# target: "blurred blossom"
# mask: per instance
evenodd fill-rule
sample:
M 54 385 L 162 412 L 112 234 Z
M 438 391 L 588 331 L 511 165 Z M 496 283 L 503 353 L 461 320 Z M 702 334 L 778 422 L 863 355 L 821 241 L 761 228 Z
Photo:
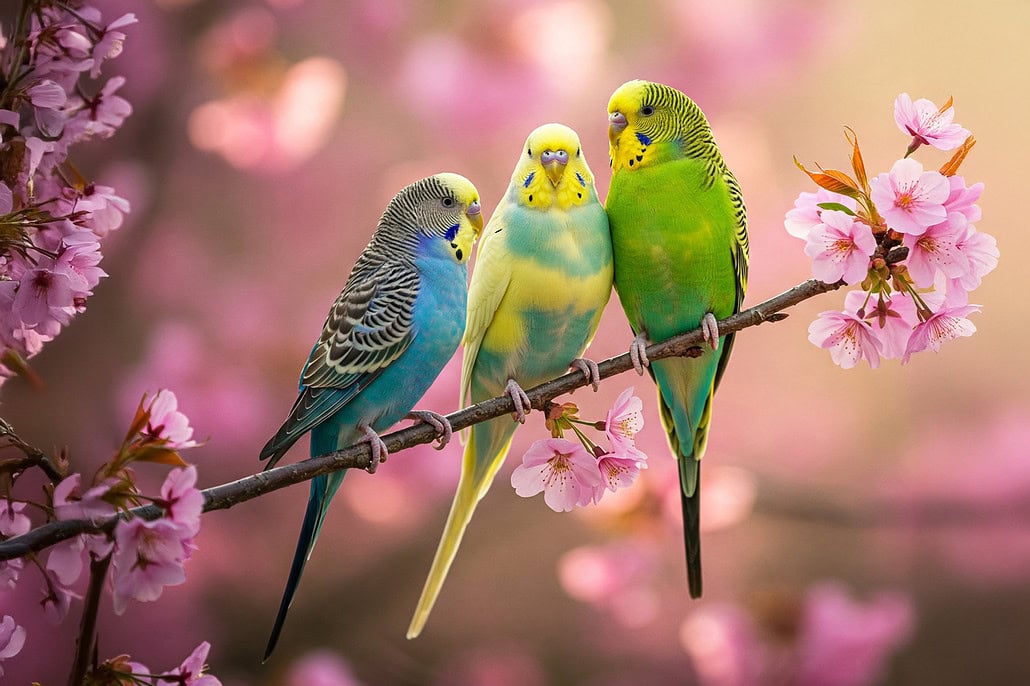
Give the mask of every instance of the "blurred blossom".
M 443 667 L 432 681 L 433 686 L 448 686 L 459 683 L 463 686 L 544 686 L 549 682 L 543 669 L 539 662 L 527 648 L 516 644 L 505 644 L 477 648 L 460 654 Z
M 652 587 L 656 577 L 659 557 L 653 543 L 632 539 L 623 540 L 600 546 L 581 546 L 564 554 L 558 562 L 558 578 L 564 590 L 572 597 L 611 614 L 625 626 L 643 626 L 658 615 L 660 607 L 657 591 Z
M 40 603 L 46 618 L 52 625 L 60 625 L 64 620 L 68 613 L 72 599 L 80 598 L 80 595 L 56 583 L 47 582 L 42 588 L 43 598 Z
M 14 618 L 8 615 L 4 615 L 2 620 L 0 620 L 0 676 L 4 675 L 2 661 L 15 656 L 19 653 L 24 645 L 26 637 L 26 630 L 15 622 Z
M 345 77 L 342 65 L 324 58 L 313 58 L 300 63 L 288 71 L 278 91 L 269 99 L 248 95 L 232 96 L 199 106 L 189 117 L 190 140 L 200 149 L 216 152 L 236 167 L 280 171 L 291 168 L 310 157 L 324 142 L 341 108 L 344 93 Z
M 116 614 L 123 614 L 130 599 L 145 602 L 155 601 L 160 597 L 165 586 L 182 584 L 186 578 L 183 563 L 192 553 L 192 539 L 184 534 L 181 526 L 167 519 L 148 521 L 136 517 L 119 523 L 115 531 L 115 545 L 112 581 L 114 610 Z
M 757 485 L 753 473 L 740 468 L 719 464 L 705 464 L 704 488 L 705 507 L 700 523 L 702 532 L 711 532 L 738 524 L 751 514 L 757 495 Z
M 0 560 L 0 589 L 6 588 L 10 590 L 14 588 L 25 562 L 20 558 L 16 558 L 9 560 Z
M 29 530 L 31 523 L 27 515 L 23 514 L 26 504 L 22 502 L 17 502 L 4 498 L 0 500 L 0 534 L 7 537 L 17 536 L 25 533 Z
M 559 0 L 552 2 L 529 2 L 515 14 L 510 25 L 512 38 L 526 60 L 534 64 L 536 70 L 548 80 L 550 87 L 559 92 L 573 91 L 593 85 L 593 76 L 605 66 L 606 53 L 611 36 L 613 20 L 609 8 L 603 4 L 584 0 Z M 575 65 L 575 78 L 570 78 L 570 65 Z
M 207 670 L 206 660 L 211 647 L 209 642 L 203 641 L 194 650 L 178 668 L 159 680 L 179 683 L 183 686 L 221 686 L 220 680 L 209 674 L 203 673 Z
M 293 662 L 286 676 L 285 686 L 361 686 L 362 682 L 355 678 L 346 660 L 336 653 L 326 650 L 320 650 L 307 653 Z
M 54 487 L 53 498 L 54 514 L 58 520 L 82 519 L 95 520 L 114 514 L 114 507 L 103 498 L 114 484 L 114 480 L 107 480 L 86 490 L 81 493 L 81 474 L 75 473 L 64 478 Z
M 892 593 L 881 593 L 864 602 L 854 601 L 839 584 L 825 583 L 813 587 L 801 598 L 772 592 L 756 597 L 750 611 L 728 603 L 707 603 L 694 610 L 681 626 L 680 641 L 690 656 L 703 686 L 749 686 L 753 684 L 792 684 L 796 686 L 870 686 L 881 682 L 889 657 L 910 639 L 913 628 L 913 609 L 907 597 Z

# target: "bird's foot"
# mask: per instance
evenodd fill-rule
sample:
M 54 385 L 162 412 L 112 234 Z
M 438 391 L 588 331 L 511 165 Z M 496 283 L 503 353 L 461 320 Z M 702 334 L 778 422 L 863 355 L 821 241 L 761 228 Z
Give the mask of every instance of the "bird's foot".
M 525 424 L 526 416 L 532 409 L 530 400 L 525 392 L 514 379 L 509 379 L 505 387 L 504 393 L 511 398 L 515 406 L 515 410 L 512 414 L 513 419 L 521 424 Z
M 634 338 L 629 349 L 630 357 L 635 371 L 641 376 L 644 374 L 644 367 L 649 366 L 649 360 L 646 352 L 646 348 L 648 344 L 647 332 L 641 332 Z
M 426 423 L 433 427 L 437 434 L 437 444 L 433 447 L 437 450 L 441 450 L 448 444 L 452 437 L 453 431 L 449 420 L 444 416 L 431 411 L 420 410 L 416 410 L 409 413 L 406 418 Z
M 358 427 L 363 432 L 364 436 L 359 442 L 365 442 L 369 443 L 371 451 L 371 459 L 369 464 L 365 470 L 370 474 L 375 474 L 379 464 L 387 460 L 389 454 L 386 445 L 376 431 L 366 424 L 363 424 Z
M 713 313 L 710 312 L 705 314 L 701 321 L 700 326 L 704 340 L 708 343 L 713 351 L 718 349 L 719 341 L 719 333 L 717 321 Z
M 570 365 L 570 368 L 577 369 L 583 373 L 595 392 L 599 389 L 600 377 L 597 363 L 590 359 L 586 358 L 575 358 Z

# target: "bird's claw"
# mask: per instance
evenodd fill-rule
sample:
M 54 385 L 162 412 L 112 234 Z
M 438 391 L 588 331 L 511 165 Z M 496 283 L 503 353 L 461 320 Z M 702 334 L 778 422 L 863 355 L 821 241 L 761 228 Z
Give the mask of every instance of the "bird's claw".
M 525 424 L 526 415 L 532 409 L 530 400 L 525 392 L 514 379 L 509 379 L 505 387 L 505 394 L 512 399 L 515 406 L 515 410 L 512 414 L 514 420 L 521 424 Z
M 641 376 L 644 374 L 644 367 L 648 367 L 650 362 L 646 353 L 646 348 L 648 344 L 647 332 L 640 332 L 633 340 L 629 349 L 629 352 L 633 367 L 637 374 Z
M 435 412 L 423 410 L 416 410 L 408 413 L 407 418 L 423 422 L 432 426 L 437 433 L 437 444 L 433 447 L 437 450 L 441 450 L 448 444 L 451 439 L 453 434 L 453 430 L 449 421 L 446 417 Z
M 599 390 L 600 377 L 597 363 L 588 358 L 575 358 L 570 365 L 570 368 L 577 369 L 582 372 L 595 392 Z
M 700 326 L 704 340 L 708 343 L 713 351 L 718 349 L 719 341 L 719 333 L 717 321 L 713 313 L 710 312 L 705 314 L 701 321 Z
M 387 447 L 377 432 L 368 425 L 361 425 L 360 428 L 364 435 L 360 442 L 365 442 L 369 443 L 371 451 L 371 459 L 369 464 L 365 470 L 370 474 L 375 474 L 379 464 L 387 460 L 389 453 Z

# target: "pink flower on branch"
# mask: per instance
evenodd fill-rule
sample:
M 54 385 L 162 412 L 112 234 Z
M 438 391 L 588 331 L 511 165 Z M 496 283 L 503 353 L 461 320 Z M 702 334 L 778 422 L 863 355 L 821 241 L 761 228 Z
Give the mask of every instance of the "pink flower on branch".
M 876 248 L 876 240 L 870 228 L 865 224 L 840 211 L 822 212 L 821 222 L 815 225 L 808 234 L 805 250 L 806 255 L 813 258 L 812 269 L 814 277 L 826 283 L 834 283 L 842 279 L 849 284 L 863 280 L 868 272 L 870 258 Z
M 922 235 L 928 227 L 947 220 L 947 212 L 944 205 L 950 194 L 950 184 L 947 177 L 936 171 L 925 171 L 919 162 L 906 158 L 895 162 L 889 173 L 883 173 L 870 180 L 871 198 L 878 211 L 886 221 L 889 227 L 901 233 Z
M 642 400 L 633 394 L 635 387 L 629 387 L 618 396 L 612 408 L 607 413 L 604 430 L 606 435 L 612 446 L 612 453 L 624 457 L 634 457 L 639 460 L 646 460 L 646 456 L 635 447 L 635 436 L 642 429 L 644 425 Z
M 841 205 L 852 211 L 857 209 L 856 199 L 820 188 L 814 193 L 808 192 L 801 192 L 794 203 L 794 208 L 786 213 L 784 226 L 789 234 L 803 240 L 807 239 L 811 230 L 823 221 L 821 216 L 824 212 L 836 210 L 827 210 L 819 205 Z
M 603 482 L 596 459 L 579 444 L 559 437 L 534 441 L 523 457 L 523 463 L 514 469 L 511 478 L 511 483 L 517 494 L 523 497 L 531 497 L 543 491 L 545 503 L 556 512 L 569 511 L 578 505 L 586 505 L 592 500 L 595 490 Z
M 962 144 L 971 133 L 957 124 L 953 123 L 954 111 L 950 98 L 943 108 L 939 108 L 928 99 L 919 99 L 913 102 L 908 93 L 902 93 L 895 99 L 894 112 L 895 121 L 901 131 L 914 137 L 912 150 L 925 143 L 941 150 L 952 150 Z
M 845 369 L 853 368 L 864 357 L 874 369 L 879 366 L 881 352 L 883 345 L 875 334 L 871 325 L 855 314 L 845 311 L 823 311 L 809 327 L 809 340 L 818 347 L 830 350 L 831 358 L 834 362 Z
M 174 469 L 168 474 L 162 487 L 159 504 L 165 509 L 167 517 L 194 536 L 200 531 L 200 518 L 203 508 L 204 498 L 201 492 L 196 487 L 197 471 L 195 466 L 191 465 L 185 468 Z
M 200 644 L 194 650 L 178 668 L 169 674 L 163 675 L 158 678 L 158 682 L 169 682 L 186 686 L 221 686 L 220 680 L 213 676 L 203 672 L 207 669 L 206 660 L 211 647 L 209 642 L 205 641 Z
M 971 305 L 951 306 L 943 305 L 940 309 L 915 327 L 902 358 L 902 364 L 908 363 L 911 354 L 929 349 L 938 352 L 943 343 L 952 339 L 971 336 L 976 331 L 976 327 L 966 316 L 972 313 L 980 311 L 980 305 Z
M 1000 255 L 996 240 L 992 235 L 977 231 L 970 223 L 960 232 L 955 244 L 957 250 L 969 260 L 969 270 L 958 279 L 958 285 L 967 292 L 979 287 L 984 276 L 996 268 Z
M 177 409 L 177 398 L 173 392 L 166 389 L 161 389 L 146 407 L 149 417 L 143 431 L 145 435 L 153 439 L 165 442 L 166 447 L 176 450 L 194 447 L 199 444 L 191 439 L 193 430 L 187 417 Z
M 631 450 L 641 456 L 625 454 L 604 454 L 597 459 L 597 467 L 601 475 L 601 482 L 594 488 L 593 503 L 599 503 L 606 490 L 613 492 L 633 484 L 639 475 L 641 468 L 646 468 L 646 455 L 631 446 Z
M 81 474 L 77 473 L 68 476 L 56 485 L 53 495 L 54 512 L 58 520 L 85 519 L 94 521 L 115 514 L 114 506 L 104 499 L 114 484 L 110 479 L 81 493 Z
M 164 518 L 148 522 L 138 518 L 119 522 L 115 532 L 115 543 L 112 582 L 114 611 L 119 615 L 123 613 L 129 599 L 145 602 L 153 601 L 159 598 L 165 586 L 182 584 L 185 580 L 184 562 L 193 551 L 192 535 L 179 524 Z
M 907 234 L 903 236 L 903 244 L 910 249 L 906 263 L 908 271 L 916 286 L 926 288 L 933 284 L 938 271 L 948 278 L 959 278 L 969 273 L 971 268 L 968 256 L 958 247 L 959 238 L 964 235 L 967 224 L 965 216 L 958 212 L 952 212 L 946 221 L 930 227 L 922 234 L 918 236 Z

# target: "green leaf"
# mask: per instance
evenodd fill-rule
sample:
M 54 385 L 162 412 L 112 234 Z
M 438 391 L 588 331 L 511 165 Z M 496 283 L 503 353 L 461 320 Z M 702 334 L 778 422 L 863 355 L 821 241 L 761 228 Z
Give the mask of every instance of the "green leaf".
M 843 204 L 830 202 L 816 204 L 818 207 L 825 210 L 844 212 L 850 216 L 857 216 L 855 212 Z

